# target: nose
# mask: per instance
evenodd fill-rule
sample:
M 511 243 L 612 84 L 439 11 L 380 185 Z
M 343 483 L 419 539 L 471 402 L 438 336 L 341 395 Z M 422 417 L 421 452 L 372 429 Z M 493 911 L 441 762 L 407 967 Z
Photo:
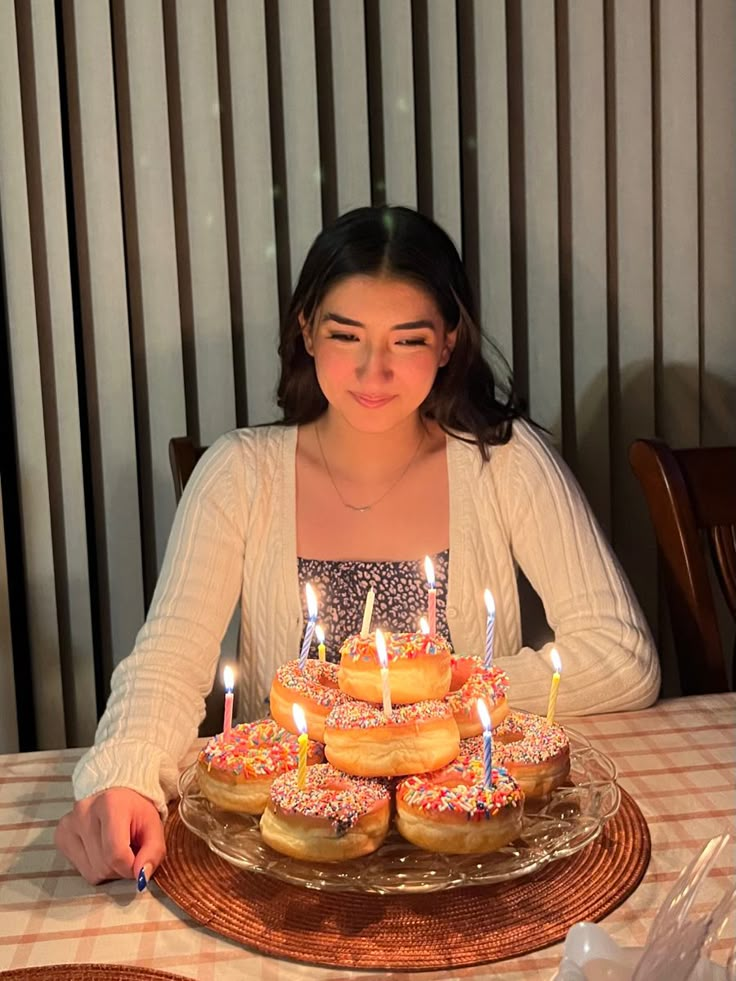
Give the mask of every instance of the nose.
M 391 353 L 387 346 L 380 344 L 373 344 L 369 343 L 364 345 L 361 358 L 357 367 L 357 376 L 363 382 L 371 380 L 384 381 L 391 379 L 393 375 Z

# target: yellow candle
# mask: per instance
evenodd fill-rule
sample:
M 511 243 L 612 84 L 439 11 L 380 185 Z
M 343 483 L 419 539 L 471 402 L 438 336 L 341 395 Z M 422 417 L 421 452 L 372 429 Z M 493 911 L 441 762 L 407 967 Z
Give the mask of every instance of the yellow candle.
M 298 760 L 297 783 L 298 789 L 304 789 L 306 782 L 307 761 L 308 743 L 308 737 L 306 733 L 301 733 L 298 738 Z
M 319 660 L 324 662 L 326 659 L 326 650 L 324 641 L 325 639 L 325 631 L 319 623 L 316 627 L 315 632 L 318 643 L 318 656 Z
M 390 690 L 387 651 L 384 637 L 381 629 L 376 629 L 376 649 L 380 665 L 380 675 L 382 687 L 382 691 L 383 711 L 386 718 L 390 720 L 392 713 L 392 708 Z
M 551 657 L 554 669 L 548 703 L 547 716 L 547 722 L 551 724 L 554 720 L 557 697 L 560 682 L 561 672 L 561 661 L 557 651 L 554 647 L 551 652 Z
M 360 636 L 365 639 L 369 635 L 375 596 L 375 591 L 372 585 L 367 592 L 366 600 Z

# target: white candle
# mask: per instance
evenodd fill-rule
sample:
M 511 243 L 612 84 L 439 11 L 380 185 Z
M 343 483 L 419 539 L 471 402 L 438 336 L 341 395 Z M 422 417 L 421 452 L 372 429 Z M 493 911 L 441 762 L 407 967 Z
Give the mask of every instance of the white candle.
M 433 636 L 436 632 L 436 594 L 434 566 L 429 556 L 425 556 L 425 572 L 428 584 L 428 613 L 429 633 Z
M 316 598 L 314 591 L 310 583 L 307 583 L 305 590 L 308 612 L 308 617 L 299 658 L 299 667 L 302 672 L 305 666 L 312 640 L 316 624 L 318 610 Z
M 234 676 L 233 670 L 230 666 L 226 666 L 223 671 L 223 678 L 225 689 L 224 716 L 223 727 L 223 737 L 227 738 L 232 727 Z
M 425 617 L 420 617 L 420 631 L 424 636 L 429 635 L 430 631 L 429 624 Z
M 386 718 L 390 718 L 392 713 L 392 709 L 390 693 L 387 650 L 383 633 L 380 629 L 376 629 L 376 649 L 379 661 L 381 665 L 380 674 L 382 686 L 383 711 Z
M 553 647 L 550 655 L 554 670 L 548 703 L 547 716 L 546 722 L 551 723 L 554 721 L 557 697 L 560 682 L 561 670 L 561 660 L 556 648 Z
M 485 603 L 487 611 L 485 652 L 484 661 L 484 668 L 491 669 L 493 662 L 493 654 L 495 619 L 495 604 L 491 591 L 486 589 L 484 593 Z
M 292 707 L 292 714 L 296 727 L 299 731 L 298 742 L 298 754 L 297 785 L 298 789 L 303 789 L 306 781 L 306 776 L 308 745 L 307 725 L 305 714 L 300 705 L 294 703 Z
M 484 778 L 485 786 L 490 789 L 492 788 L 492 741 L 491 718 L 486 705 L 482 699 L 477 699 L 477 709 L 479 717 L 484 729 Z
M 366 638 L 369 634 L 375 596 L 375 592 L 373 586 L 371 586 L 368 591 L 365 604 L 362 625 L 360 635 L 362 638 Z

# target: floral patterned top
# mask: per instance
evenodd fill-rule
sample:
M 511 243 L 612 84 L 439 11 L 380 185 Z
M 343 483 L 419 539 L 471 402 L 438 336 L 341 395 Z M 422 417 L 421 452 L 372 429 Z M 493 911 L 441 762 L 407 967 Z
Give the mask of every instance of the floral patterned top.
M 394 631 L 409 632 L 419 630 L 419 618 L 427 615 L 428 591 L 423 561 L 371 561 L 306 559 L 299 557 L 298 571 L 304 618 L 308 615 L 304 590 L 306 583 L 310 582 L 316 593 L 319 611 L 319 622 L 325 629 L 326 660 L 338 662 L 340 646 L 349 636 L 360 632 L 367 592 L 372 584 L 375 590 L 372 626 Z M 447 576 L 449 560 L 449 548 L 430 557 L 434 564 L 437 593 L 436 600 L 436 619 L 437 633 L 450 640 L 446 617 Z M 316 642 L 309 656 L 317 656 Z

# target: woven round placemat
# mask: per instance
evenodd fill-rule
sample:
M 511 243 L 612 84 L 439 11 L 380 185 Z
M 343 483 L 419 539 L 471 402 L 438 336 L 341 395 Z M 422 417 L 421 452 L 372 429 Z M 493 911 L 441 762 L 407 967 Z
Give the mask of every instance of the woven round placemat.
M 0 972 L 0 978 L 4 981 L 65 981 L 188 981 L 181 976 L 134 966 L 111 964 L 60 964 L 21 968 Z
M 423 894 L 384 895 L 362 892 L 332 892 L 304 889 L 261 874 L 241 870 L 215 855 L 201 839 L 189 831 L 174 811 L 166 826 L 167 858 L 154 875 L 159 886 L 182 910 L 212 931 L 268 955 L 325 966 L 401 970 L 432 970 L 475 965 L 522 955 L 562 940 L 571 925 L 581 920 L 600 920 L 630 895 L 642 879 L 650 858 L 650 837 L 644 817 L 632 798 L 623 789 L 621 807 L 594 842 L 570 858 L 550 863 L 533 876 L 493 885 L 468 887 Z

